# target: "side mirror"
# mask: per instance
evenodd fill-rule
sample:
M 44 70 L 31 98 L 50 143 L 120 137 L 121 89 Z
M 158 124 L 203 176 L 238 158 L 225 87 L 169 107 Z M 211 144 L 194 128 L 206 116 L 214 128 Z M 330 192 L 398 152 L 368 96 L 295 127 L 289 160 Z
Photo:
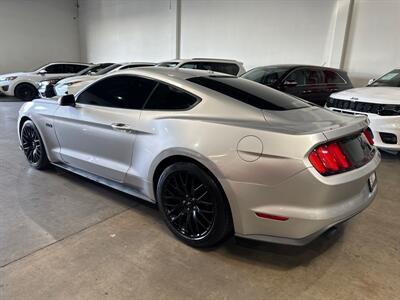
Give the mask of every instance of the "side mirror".
M 293 80 L 287 80 L 285 81 L 284 81 L 283 85 L 287 87 L 294 87 L 298 85 L 298 82 L 297 82 Z
M 368 81 L 368 85 L 371 85 L 375 80 L 376 79 L 371 79 Z
M 47 71 L 43 69 L 39 71 L 38 74 L 43 75 L 47 74 Z
M 75 107 L 76 102 L 75 97 L 73 94 L 69 94 L 67 95 L 61 96 L 58 101 L 58 104 L 61 106 L 70 106 Z

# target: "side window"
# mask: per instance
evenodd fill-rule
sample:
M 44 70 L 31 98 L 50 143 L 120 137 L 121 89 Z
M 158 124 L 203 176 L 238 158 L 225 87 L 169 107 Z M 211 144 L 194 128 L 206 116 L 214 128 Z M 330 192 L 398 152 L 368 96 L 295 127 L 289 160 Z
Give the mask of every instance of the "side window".
M 81 65 L 71 65 L 72 67 L 73 72 L 71 73 L 77 73 L 83 70 L 84 69 L 85 69 L 89 66 Z M 67 71 L 66 73 L 68 73 Z
M 324 83 L 324 76 L 322 71 L 321 70 L 311 69 L 307 69 L 309 70 L 305 70 L 306 80 L 306 85 L 311 85 L 320 84 Z
M 45 69 L 48 74 L 55 74 L 64 73 L 64 69 L 62 64 L 54 64 L 49 66 Z
M 329 70 L 324 70 L 325 83 L 330 84 L 342 84 L 346 83 L 342 77 L 340 75 L 333 71 Z
M 64 67 L 64 69 L 62 73 L 76 73 L 75 68 L 75 66 L 70 64 L 65 64 Z
M 148 79 L 131 76 L 113 76 L 95 83 L 88 88 L 78 97 L 77 102 L 79 103 L 102 106 L 108 107 L 132 109 L 141 109 L 153 89 L 156 85 L 156 82 Z
M 180 68 L 193 69 L 200 69 L 198 63 L 186 63 L 181 66 L 180 67 Z
M 188 109 L 192 106 L 197 102 L 197 98 L 181 90 L 160 82 L 149 99 L 146 103 L 144 109 L 163 110 L 179 110 Z
M 239 67 L 235 64 L 227 63 L 213 63 L 213 70 L 215 71 L 233 75 L 237 75 L 239 71 Z
M 303 69 L 298 69 L 289 74 L 285 81 L 288 81 L 297 82 L 298 85 L 305 85 L 306 83 L 306 77 L 305 70 Z

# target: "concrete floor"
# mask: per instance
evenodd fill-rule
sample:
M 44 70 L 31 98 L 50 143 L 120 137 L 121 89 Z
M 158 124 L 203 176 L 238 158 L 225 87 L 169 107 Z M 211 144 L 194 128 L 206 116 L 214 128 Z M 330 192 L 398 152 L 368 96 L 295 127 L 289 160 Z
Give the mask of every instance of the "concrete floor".
M 151 299 L 184 298 L 205 299 L 400 299 L 400 157 L 385 155 L 378 172 L 379 190 L 378 197 L 370 207 L 351 221 L 333 237 L 321 237 L 304 248 L 245 242 L 237 243 L 233 238 L 215 250 L 201 251 L 190 248 L 177 241 L 168 231 L 155 208 L 126 195 L 57 169 L 40 172 L 28 167 L 24 157 L 17 147 L 16 126 L 17 112 L 22 102 L 6 102 L 12 100 L 0 97 L 0 299 Z

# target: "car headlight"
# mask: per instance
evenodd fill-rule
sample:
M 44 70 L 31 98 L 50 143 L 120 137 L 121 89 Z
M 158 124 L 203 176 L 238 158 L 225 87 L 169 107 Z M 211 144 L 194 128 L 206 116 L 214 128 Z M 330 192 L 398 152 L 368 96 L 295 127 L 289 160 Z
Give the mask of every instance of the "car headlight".
M 18 76 L 10 76 L 8 77 L 4 77 L 0 78 L 0 81 L 11 81 L 15 80 Z

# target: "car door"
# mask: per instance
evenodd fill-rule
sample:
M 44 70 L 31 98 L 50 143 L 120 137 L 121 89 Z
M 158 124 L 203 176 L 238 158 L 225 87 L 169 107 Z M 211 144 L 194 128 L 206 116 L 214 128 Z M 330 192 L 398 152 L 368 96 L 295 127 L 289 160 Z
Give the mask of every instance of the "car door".
M 131 164 L 133 147 L 135 139 L 135 130 L 140 116 L 141 108 L 156 84 L 154 81 L 129 75 L 114 75 L 100 80 L 91 85 L 78 95 L 75 107 L 67 106 L 60 106 L 55 113 L 55 131 L 60 144 L 60 153 L 64 163 L 84 171 L 112 180 L 123 182 L 126 173 Z
M 308 68 L 302 68 L 300 69 L 296 69 L 290 73 L 288 75 L 283 81 L 281 90 L 285 92 L 296 96 L 314 103 L 323 106 L 326 100 L 325 93 L 324 95 L 325 88 L 324 79 L 324 75 L 322 71 L 318 69 Z

